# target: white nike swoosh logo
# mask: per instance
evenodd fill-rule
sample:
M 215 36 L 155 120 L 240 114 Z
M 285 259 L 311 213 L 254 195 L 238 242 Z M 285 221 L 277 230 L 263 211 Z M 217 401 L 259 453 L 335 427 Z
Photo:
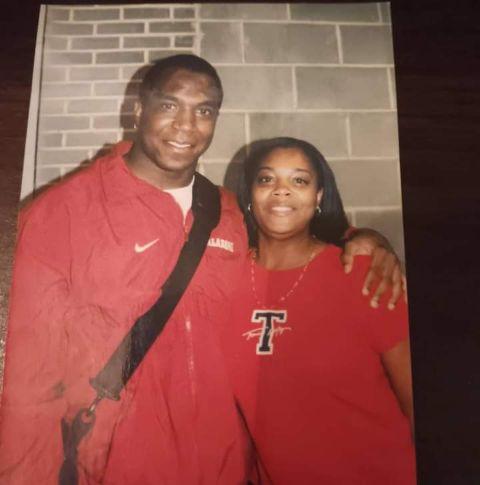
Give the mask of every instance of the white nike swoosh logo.
M 144 245 L 138 245 L 140 244 L 136 243 L 134 249 L 136 253 L 141 253 L 148 249 L 158 242 L 159 240 L 159 238 L 156 239 Z

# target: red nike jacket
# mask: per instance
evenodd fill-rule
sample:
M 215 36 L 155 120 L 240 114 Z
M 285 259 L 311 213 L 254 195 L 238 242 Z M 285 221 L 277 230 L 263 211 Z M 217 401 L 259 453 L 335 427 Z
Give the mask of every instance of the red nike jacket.
M 62 418 L 70 419 L 96 395 L 88 380 L 97 374 L 137 318 L 157 300 L 162 284 L 174 266 L 192 221 L 191 211 L 184 224 L 181 210 L 171 196 L 137 178 L 128 171 L 122 156 L 131 146 L 122 142 L 108 155 L 43 194 L 21 214 L 9 316 L 4 387 L 0 417 L 0 484 L 56 484 L 63 456 L 60 422 Z M 222 190 L 222 215 L 195 275 L 169 322 L 122 393 L 120 401 L 103 400 L 98 407 L 96 424 L 80 445 L 78 464 L 81 484 L 147 485 L 152 484 L 235 484 L 244 482 L 246 454 L 244 434 L 235 409 L 219 343 L 218 331 L 224 325 L 234 281 L 238 279 L 247 244 L 242 218 L 232 195 Z

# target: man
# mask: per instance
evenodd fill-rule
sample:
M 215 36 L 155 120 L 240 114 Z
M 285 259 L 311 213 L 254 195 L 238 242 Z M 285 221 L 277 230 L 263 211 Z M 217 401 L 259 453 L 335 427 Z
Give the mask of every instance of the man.
M 181 55 L 158 61 L 145 76 L 135 110 L 137 133 L 135 144 L 119 143 L 110 154 L 44 194 L 21 214 L 9 319 L 3 400 L 0 419 L 0 484 L 56 484 L 63 456 L 60 420 L 70 422 L 80 409 L 89 405 L 96 394 L 88 381 L 98 373 L 137 318 L 154 304 L 167 277 L 173 268 L 194 220 L 190 210 L 197 160 L 211 142 L 223 95 L 221 83 L 213 67 L 197 56 Z M 103 400 L 98 407 L 96 422 L 79 446 L 77 459 L 80 484 L 232 484 L 245 482 L 245 437 L 236 412 L 217 339 L 217 329 L 225 323 L 229 298 L 247 248 L 242 219 L 232 195 L 221 190 L 221 221 L 214 230 L 200 265 L 172 317 L 121 394 L 120 401 Z

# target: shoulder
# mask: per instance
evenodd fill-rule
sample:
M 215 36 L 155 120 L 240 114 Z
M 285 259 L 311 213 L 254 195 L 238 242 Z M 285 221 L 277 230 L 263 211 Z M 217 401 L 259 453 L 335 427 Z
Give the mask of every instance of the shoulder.
M 320 278 L 324 281 L 328 280 L 335 289 L 338 294 L 362 296 L 363 283 L 370 265 L 371 256 L 356 256 L 354 262 L 352 270 L 349 274 L 345 273 L 344 267 L 341 258 L 343 249 L 331 244 L 327 244 L 321 253 L 319 253 L 312 263 L 316 277 Z
M 69 212 L 68 208 L 74 205 L 76 201 L 81 200 L 83 191 L 82 188 L 86 189 L 91 186 L 91 178 L 92 167 L 82 169 L 73 175 L 53 186 L 47 189 L 39 195 L 20 212 L 20 222 L 23 223 L 36 220 L 47 223 L 57 216 L 61 214 L 67 215 Z
M 32 201 L 23 208 L 20 213 L 20 224 L 32 220 L 38 220 L 46 223 L 51 222 L 62 215 L 66 217 L 80 211 L 96 201 L 99 200 L 103 191 L 102 172 L 109 166 L 115 163 L 115 159 L 119 157 L 113 152 L 106 156 L 99 158 L 88 165 L 84 167 L 79 168 L 59 182 L 41 193 Z
M 231 212 L 236 215 L 243 218 L 243 216 L 239 208 L 235 194 L 227 189 L 223 187 L 219 186 L 220 194 L 221 198 L 222 210 Z

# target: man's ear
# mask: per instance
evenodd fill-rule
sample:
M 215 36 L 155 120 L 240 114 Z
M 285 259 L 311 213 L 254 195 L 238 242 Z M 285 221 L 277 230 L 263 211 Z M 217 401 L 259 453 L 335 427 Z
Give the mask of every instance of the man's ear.
M 133 108 L 134 114 L 134 122 L 135 128 L 138 127 L 142 113 L 143 110 L 141 102 L 138 99 L 134 104 L 134 110 Z
M 317 192 L 317 206 L 321 206 L 320 205 L 322 199 L 323 193 L 323 189 L 322 189 Z

